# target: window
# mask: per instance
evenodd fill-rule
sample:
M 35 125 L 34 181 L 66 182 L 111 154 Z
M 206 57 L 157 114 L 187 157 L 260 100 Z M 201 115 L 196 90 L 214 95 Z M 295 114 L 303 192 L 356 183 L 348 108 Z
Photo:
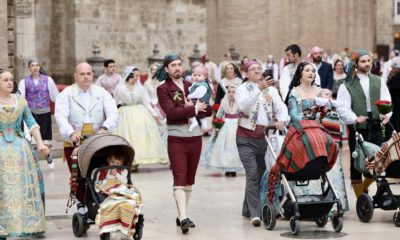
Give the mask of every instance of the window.
M 394 0 L 394 24 L 400 24 L 400 0 Z

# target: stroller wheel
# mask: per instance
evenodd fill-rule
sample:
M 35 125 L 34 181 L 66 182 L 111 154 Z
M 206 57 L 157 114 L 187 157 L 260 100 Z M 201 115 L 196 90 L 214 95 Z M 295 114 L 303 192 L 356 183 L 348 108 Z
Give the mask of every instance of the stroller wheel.
M 110 240 L 111 239 L 110 234 L 111 233 L 102 233 L 104 234 L 100 235 L 100 240 Z
M 343 227 L 343 218 L 336 215 L 332 217 L 332 224 L 335 232 L 341 232 L 341 231 Z
M 75 213 L 73 216 L 72 220 L 72 224 L 73 232 L 76 237 L 80 237 L 85 233 L 87 229 L 85 226 L 84 220 L 84 216 L 79 213 Z
M 262 219 L 265 229 L 269 230 L 273 230 L 276 224 L 276 213 L 275 208 L 270 204 L 268 203 L 264 205 L 262 213 Z
M 369 222 L 371 219 L 373 215 L 374 208 L 372 199 L 371 198 L 368 194 L 364 193 L 363 194 L 359 196 L 357 200 L 356 207 L 357 214 L 359 218 L 362 222 Z
M 316 216 L 314 220 L 317 225 L 317 226 L 322 228 L 323 227 L 327 224 L 328 220 L 328 215 L 323 215 L 318 217 L 317 218 Z
M 290 219 L 290 228 L 292 235 L 297 235 L 299 233 L 300 227 L 300 221 L 293 216 Z
M 396 211 L 393 216 L 393 221 L 396 227 L 400 227 L 400 212 L 398 211 Z
M 133 236 L 133 239 L 136 240 L 141 240 L 143 235 L 144 217 L 141 213 L 138 218 L 138 221 L 136 225 L 135 232 Z

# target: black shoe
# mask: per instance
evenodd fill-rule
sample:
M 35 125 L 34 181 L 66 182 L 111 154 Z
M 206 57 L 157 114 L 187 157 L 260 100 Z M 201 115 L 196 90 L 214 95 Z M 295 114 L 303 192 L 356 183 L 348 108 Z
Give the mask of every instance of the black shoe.
M 189 228 L 193 227 L 194 224 L 193 223 L 189 218 L 186 218 L 184 219 L 180 222 L 182 233 L 184 233 L 184 234 L 188 232 L 189 230 Z
M 181 223 L 177 217 L 176 219 L 176 224 L 179 228 L 181 225 Z M 185 218 L 189 220 L 192 225 L 191 224 L 191 228 L 195 228 L 195 224 L 188 218 Z
M 231 177 L 236 177 L 236 172 L 231 172 Z

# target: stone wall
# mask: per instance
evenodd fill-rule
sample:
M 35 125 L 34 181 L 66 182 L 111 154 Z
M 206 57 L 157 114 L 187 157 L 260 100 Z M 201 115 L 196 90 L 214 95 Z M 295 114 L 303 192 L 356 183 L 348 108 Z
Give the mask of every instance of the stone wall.
M 115 1 L 101 0 L 95 1 L 75 0 L 76 54 L 76 59 L 80 61 L 92 56 L 92 45 L 95 41 L 99 44 L 102 56 L 106 58 L 112 58 L 116 61 L 117 71 L 121 73 L 126 65 L 137 65 L 143 72 L 147 72 L 147 57 L 151 56 L 154 44 L 158 44 L 158 48 L 162 56 L 170 52 L 175 52 L 180 53 L 186 64 L 188 63 L 187 57 L 192 54 L 193 50 L 195 44 L 199 44 L 200 51 L 204 52 L 206 48 L 206 7 L 205 0 L 123 0 Z
M 317 45 L 325 49 L 330 49 L 335 52 L 341 52 L 344 47 L 355 48 L 366 48 L 373 51 L 376 43 L 376 8 L 374 0 L 337 0 L 333 1 L 325 0 L 305 0 L 301 1 L 293 0 L 254 0 L 250 2 L 238 0 L 207 0 L 208 15 L 207 20 L 207 46 L 211 56 L 216 61 L 220 61 L 223 55 L 228 49 L 230 44 L 234 44 L 238 52 L 242 55 L 247 55 L 254 58 L 266 59 L 267 54 L 272 53 L 278 59 L 283 56 L 285 47 L 293 43 L 299 44 L 305 56 L 313 46 Z M 391 37 L 386 37 L 391 33 L 381 32 L 380 40 L 384 43 L 393 41 Z
M 8 18 L 7 9 L 7 1 L 3 0 L 4 1 L 0 1 L 0 68 L 6 69 L 9 67 L 8 52 L 8 29 L 7 24 Z
M 393 38 L 394 28 L 393 13 L 394 3 L 393 1 L 381 0 L 376 0 L 376 44 L 385 44 L 389 45 L 392 50 L 393 46 Z

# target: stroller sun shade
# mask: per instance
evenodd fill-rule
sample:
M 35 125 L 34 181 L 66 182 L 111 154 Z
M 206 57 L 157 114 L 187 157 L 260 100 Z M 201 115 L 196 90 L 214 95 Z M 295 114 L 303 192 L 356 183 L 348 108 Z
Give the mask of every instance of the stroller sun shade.
M 81 175 L 84 179 L 86 177 L 90 164 L 92 157 L 99 151 L 105 148 L 110 147 L 120 147 L 124 152 L 125 160 L 126 160 L 124 165 L 129 166 L 131 165 L 135 154 L 133 149 L 127 140 L 119 136 L 110 134 L 96 134 L 85 140 L 80 147 L 78 153 L 78 162 Z

